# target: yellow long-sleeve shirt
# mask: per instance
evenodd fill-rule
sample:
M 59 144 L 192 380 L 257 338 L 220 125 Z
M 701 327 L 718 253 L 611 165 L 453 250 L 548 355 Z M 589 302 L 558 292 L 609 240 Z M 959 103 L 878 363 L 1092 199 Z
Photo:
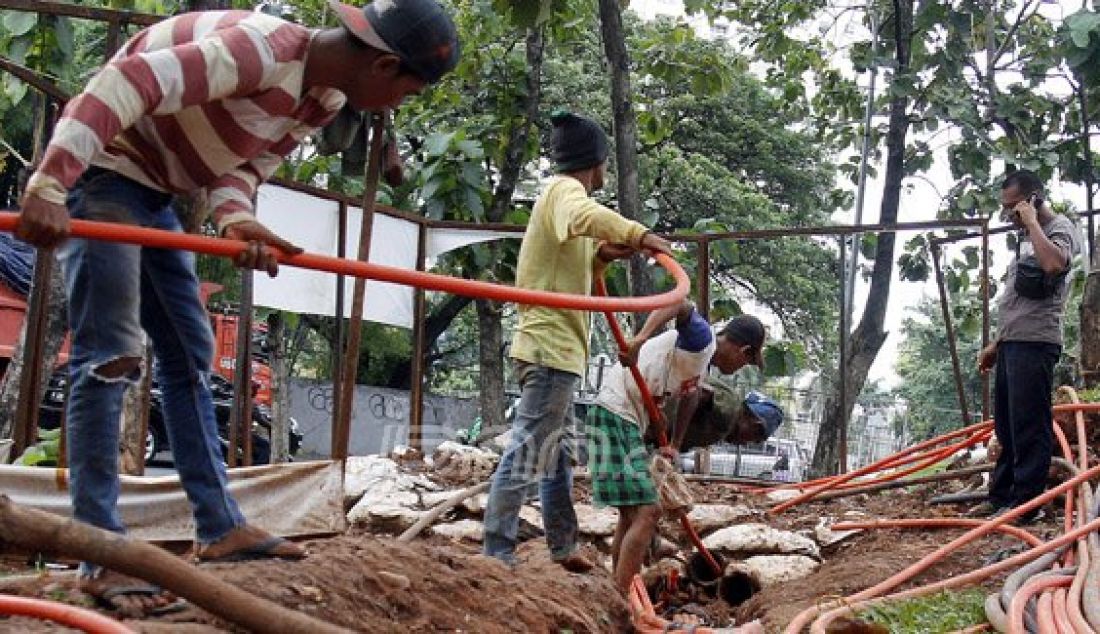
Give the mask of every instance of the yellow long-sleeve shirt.
M 625 218 L 591 199 L 580 182 L 569 176 L 557 176 L 547 187 L 536 202 L 520 249 L 516 285 L 522 288 L 588 295 L 592 287 L 592 270 L 598 239 L 638 247 L 647 230 L 643 225 Z M 519 323 L 512 342 L 511 355 L 514 359 L 583 375 L 587 359 L 589 323 L 587 311 L 555 309 L 535 306 L 520 306 Z

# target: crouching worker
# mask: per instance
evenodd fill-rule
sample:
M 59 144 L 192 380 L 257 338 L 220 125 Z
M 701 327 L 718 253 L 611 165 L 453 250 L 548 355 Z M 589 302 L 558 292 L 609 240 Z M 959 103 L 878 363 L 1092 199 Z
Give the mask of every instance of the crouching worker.
M 784 415 L 782 409 L 764 394 L 753 390 L 745 394 L 729 383 L 718 381 L 708 381 L 701 387 L 698 407 L 681 445 L 681 450 L 704 448 L 719 442 L 726 442 L 740 445 L 765 441 L 782 425 Z
M 649 454 L 644 439 L 648 430 L 656 437 L 645 409 L 640 390 L 627 366 L 637 365 L 650 391 L 673 425 L 669 433 L 671 444 L 659 451 L 675 465 L 691 422 L 703 407 L 707 412 L 713 409 L 711 401 L 699 387 L 712 365 L 725 375 L 751 364 L 761 366 L 765 332 L 761 322 L 750 316 L 741 316 L 731 321 L 716 338 L 708 322 L 687 302 L 651 312 L 643 327 L 620 358 L 621 364 L 613 367 L 600 391 L 588 421 L 589 467 L 592 479 L 593 496 L 597 504 L 616 507 L 620 515 L 612 545 L 615 581 L 622 592 L 628 592 L 632 579 L 639 571 L 661 514 L 656 485 L 649 471 Z M 676 328 L 656 336 L 652 334 L 673 320 Z

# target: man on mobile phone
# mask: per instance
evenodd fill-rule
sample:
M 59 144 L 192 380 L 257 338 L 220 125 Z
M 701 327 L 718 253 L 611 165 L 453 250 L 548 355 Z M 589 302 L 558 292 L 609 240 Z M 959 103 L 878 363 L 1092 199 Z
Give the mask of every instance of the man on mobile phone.
M 1005 286 L 999 301 L 999 326 L 997 337 L 979 353 L 978 368 L 983 373 L 995 370 L 994 430 L 1002 449 L 991 477 L 988 500 L 972 510 L 972 515 L 995 516 L 1027 502 L 1043 493 L 1053 451 L 1052 407 L 1053 371 L 1062 349 L 1062 319 L 1069 286 L 1069 272 L 1075 254 L 1080 251 L 1081 237 L 1073 221 L 1052 211 L 1043 199 L 1043 184 L 1033 172 L 1019 170 L 1006 175 L 1002 185 L 1002 217 L 1020 228 L 1016 260 L 1009 268 Z M 1039 518 L 1040 510 L 1024 515 L 1019 521 L 1029 523 Z

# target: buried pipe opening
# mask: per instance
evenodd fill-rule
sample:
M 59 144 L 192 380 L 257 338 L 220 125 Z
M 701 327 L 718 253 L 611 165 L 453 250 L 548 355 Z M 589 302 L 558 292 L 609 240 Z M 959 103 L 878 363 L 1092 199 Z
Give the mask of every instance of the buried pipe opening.
M 757 577 L 747 570 L 736 569 L 728 570 L 718 583 L 718 597 L 731 606 L 739 606 L 761 590 L 761 584 Z
M 687 572 L 690 579 L 694 582 L 705 588 L 713 595 L 717 590 L 717 585 L 721 575 L 711 565 L 705 556 L 698 552 L 692 553 L 687 562 Z M 725 560 L 717 553 L 712 553 L 712 555 L 719 566 L 719 571 L 725 568 Z

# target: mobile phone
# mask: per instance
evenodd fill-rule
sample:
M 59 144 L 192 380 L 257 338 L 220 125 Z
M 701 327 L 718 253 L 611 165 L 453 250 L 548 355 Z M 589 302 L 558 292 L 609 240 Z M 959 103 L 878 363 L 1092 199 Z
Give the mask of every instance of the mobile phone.
M 1036 192 L 1031 195 L 1029 202 L 1033 208 L 1037 210 L 1043 205 L 1044 201 L 1042 197 L 1040 192 Z

